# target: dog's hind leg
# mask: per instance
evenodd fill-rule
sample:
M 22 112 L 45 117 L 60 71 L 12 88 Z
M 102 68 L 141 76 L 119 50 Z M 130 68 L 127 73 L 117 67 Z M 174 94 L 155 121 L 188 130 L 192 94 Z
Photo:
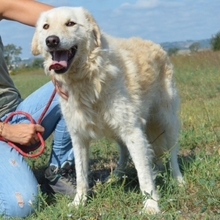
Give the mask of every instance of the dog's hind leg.
M 129 153 L 126 145 L 121 141 L 117 141 L 118 147 L 120 151 L 120 154 L 118 162 L 116 167 L 113 173 L 113 175 L 111 175 L 104 181 L 107 182 L 113 182 L 117 181 L 122 178 L 125 173 L 125 171 L 124 171 L 127 164 L 128 159 L 129 155 Z
M 166 141 L 168 150 L 170 151 L 170 158 L 169 162 L 171 171 L 174 178 L 175 179 L 177 180 L 179 184 L 183 184 L 184 182 L 181 172 L 179 167 L 177 154 L 179 149 L 178 142 L 179 130 L 179 119 L 177 114 L 178 108 L 178 98 L 175 94 L 176 94 L 176 91 L 171 99 L 167 99 L 167 105 L 161 109 L 161 115 L 165 118 L 160 121 L 162 121 L 162 125 L 164 128 L 164 134 Z
M 177 145 L 173 147 L 172 147 L 171 151 L 170 164 L 170 168 L 172 172 L 173 178 L 176 179 L 179 184 L 184 184 L 183 176 L 182 176 L 179 166 L 178 162 L 177 153 L 178 148 Z
M 152 142 L 152 146 L 155 154 L 157 158 L 161 157 L 165 153 L 169 153 L 169 162 L 170 168 L 172 175 L 181 185 L 184 181 L 179 167 L 177 155 L 178 151 L 178 146 L 179 124 L 179 120 L 177 114 L 177 100 L 175 98 L 171 99 L 167 99 L 167 97 L 162 98 L 166 103 L 161 104 L 153 108 L 151 113 L 154 115 L 147 126 L 147 133 L 148 137 Z
M 114 174 L 118 176 L 119 178 L 123 176 L 124 174 L 125 167 L 126 167 L 129 155 L 129 153 L 126 145 L 121 141 L 117 141 L 120 152 L 120 155 L 116 169 L 114 170 Z
M 156 167 L 161 171 L 165 170 L 164 169 L 165 164 L 163 164 L 162 159 L 163 157 L 167 155 L 171 172 L 174 179 L 176 179 L 179 183 L 183 183 L 183 178 L 179 167 L 177 155 L 178 151 L 178 143 L 177 136 L 178 128 L 175 124 L 175 120 L 173 117 L 172 123 L 166 121 L 164 125 L 162 121 L 155 121 L 150 124 L 147 129 L 147 134 L 148 138 L 152 141 L 152 147 L 154 151 Z
M 184 181 L 179 167 L 178 160 L 178 150 L 179 148 L 178 143 L 179 125 L 179 121 L 177 115 L 175 114 L 170 113 L 170 119 L 167 123 L 165 129 L 165 133 L 164 133 L 169 151 L 170 151 L 170 156 L 169 161 L 170 169 L 172 173 L 173 178 L 176 179 L 179 184 L 184 184 Z

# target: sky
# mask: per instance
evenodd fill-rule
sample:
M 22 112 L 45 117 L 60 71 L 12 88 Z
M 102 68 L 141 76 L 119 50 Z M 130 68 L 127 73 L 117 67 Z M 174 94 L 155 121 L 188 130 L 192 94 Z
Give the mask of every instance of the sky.
M 101 30 L 111 35 L 118 37 L 129 37 L 136 36 L 159 43 L 190 40 L 198 40 L 209 39 L 218 32 L 220 31 L 220 0 L 126 0 L 66 0 L 38 0 L 56 7 L 63 6 L 72 6 L 70 7 L 82 6 L 90 12 L 96 20 Z M 31 40 L 35 29 L 16 22 L 4 20 L 0 22 L 0 32 L 4 45 L 11 44 L 22 47 L 22 51 L 21 58 L 27 58 L 32 57 L 31 50 Z

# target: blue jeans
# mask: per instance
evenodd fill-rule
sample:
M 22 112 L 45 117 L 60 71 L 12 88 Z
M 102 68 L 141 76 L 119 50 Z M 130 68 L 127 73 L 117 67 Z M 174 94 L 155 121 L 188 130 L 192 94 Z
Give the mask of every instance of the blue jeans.
M 38 183 L 30 168 L 22 156 L 5 142 L 0 141 L 0 163 L 1 161 L 0 170 L 0 216 L 2 215 L 6 217 L 25 217 L 30 214 L 33 210 L 34 205 L 37 201 L 36 197 L 38 194 Z M 45 129 L 43 136 L 44 140 L 48 138 L 53 132 L 52 152 L 48 163 L 60 167 L 66 160 L 73 164 L 74 157 L 71 140 L 64 120 L 61 114 L 58 99 L 58 95 L 56 94 L 41 123 L 41 124 Z M 45 107 L 54 89 L 52 82 L 49 82 L 37 90 L 25 99 L 18 105 L 16 110 L 20 110 L 28 113 L 37 121 Z M 16 115 L 7 122 L 11 124 L 16 123 L 29 123 L 29 120 L 22 115 Z M 6 115 L 0 120 L 3 120 L 8 116 Z

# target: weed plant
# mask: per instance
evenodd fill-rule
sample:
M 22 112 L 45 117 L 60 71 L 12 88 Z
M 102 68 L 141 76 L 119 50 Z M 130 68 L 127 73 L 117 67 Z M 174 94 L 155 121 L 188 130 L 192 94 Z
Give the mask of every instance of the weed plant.
M 118 154 L 117 146 L 111 141 L 103 139 L 91 144 L 90 177 L 90 182 L 93 187 L 93 194 L 90 195 L 86 206 L 77 209 L 66 206 L 72 200 L 66 196 L 57 195 L 53 196 L 39 195 L 40 201 L 33 214 L 25 219 L 48 220 L 66 220 L 70 219 L 79 220 L 90 220 L 155 219 L 177 220 L 194 219 L 220 219 L 220 164 L 219 160 L 220 154 L 220 86 L 220 52 L 204 51 L 186 55 L 177 55 L 171 57 L 175 72 L 175 79 L 178 89 L 180 97 L 180 109 L 179 114 L 181 122 L 181 130 L 179 138 L 180 149 L 179 154 L 179 160 L 186 184 L 182 186 L 178 186 L 176 182 L 170 176 L 170 170 L 166 165 L 164 171 L 158 173 L 155 181 L 160 197 L 159 203 L 161 208 L 161 213 L 157 215 L 153 216 L 141 213 L 143 198 L 140 192 L 136 172 L 132 162 L 130 160 L 124 176 L 121 180 L 108 183 L 102 183 L 112 172 L 116 165 Z M 48 76 L 44 76 L 43 70 L 28 73 L 13 75 L 12 78 L 24 97 L 44 83 L 49 80 Z M 34 172 L 39 182 L 43 182 L 43 172 L 49 158 L 51 138 L 47 142 L 47 148 L 44 154 L 37 158 L 27 160 Z M 169 155 L 165 155 L 163 159 L 166 163 Z

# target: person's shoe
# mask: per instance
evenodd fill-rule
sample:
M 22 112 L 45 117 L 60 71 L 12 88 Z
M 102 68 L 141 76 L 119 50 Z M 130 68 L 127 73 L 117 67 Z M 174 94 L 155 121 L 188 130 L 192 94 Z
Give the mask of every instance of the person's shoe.
M 74 166 L 69 164 L 69 162 L 65 162 L 60 169 L 53 165 L 50 165 L 45 171 L 45 178 L 47 182 L 46 187 L 44 185 L 44 189 L 41 191 L 45 191 L 48 193 L 58 193 L 70 196 L 72 198 L 75 196 L 76 192 L 76 184 L 75 171 Z

